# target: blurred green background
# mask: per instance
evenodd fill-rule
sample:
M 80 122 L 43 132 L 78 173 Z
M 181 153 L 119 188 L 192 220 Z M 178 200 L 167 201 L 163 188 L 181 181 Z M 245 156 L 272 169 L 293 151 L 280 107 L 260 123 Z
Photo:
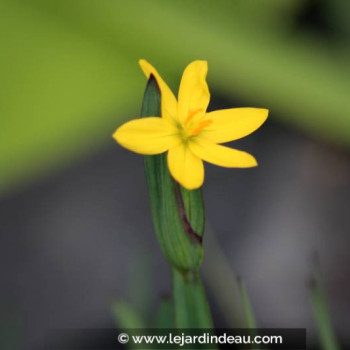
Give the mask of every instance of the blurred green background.
M 183 67 L 193 59 L 208 59 L 210 69 L 208 79 L 211 89 L 228 98 L 235 96 L 244 102 L 271 109 L 270 118 L 286 123 L 314 137 L 321 138 L 346 149 L 350 146 L 350 114 L 349 19 L 349 2 L 338 0 L 309 1 L 301 0 L 172 1 L 130 1 L 94 0 L 87 1 L 1 0 L 1 14 L 0 99 L 1 128 L 0 133 L 0 194 L 37 179 L 48 171 L 54 171 L 82 156 L 93 153 L 106 142 L 106 135 L 110 135 L 121 121 L 137 115 L 145 81 L 137 66 L 138 58 L 146 58 L 155 65 L 172 86 L 176 87 Z M 299 25 L 297 19 L 315 6 L 320 21 L 322 29 Z
M 141 158 L 118 147 L 110 136 L 121 122 L 139 115 L 146 80 L 137 64 L 138 59 L 145 58 L 153 64 L 175 92 L 184 67 L 193 59 L 206 59 L 209 64 L 208 84 L 213 97 L 209 109 L 243 106 L 270 108 L 269 120 L 262 128 L 238 145 L 258 157 L 259 168 L 249 171 L 232 171 L 208 166 L 206 170 L 205 195 L 209 226 L 205 243 L 204 275 L 216 324 L 220 326 L 237 326 L 242 319 L 238 286 L 233 273 L 242 274 L 259 325 L 267 327 L 307 327 L 313 348 L 318 346 L 309 288 L 304 286 L 312 271 L 311 253 L 319 253 L 336 334 L 345 349 L 350 342 L 348 330 L 350 307 L 349 243 L 350 145 L 350 2 L 344 0 L 60 0 L 0 0 L 0 263 L 3 286 L 0 293 L 0 327 L 7 349 L 18 349 L 19 338 L 25 350 L 37 349 L 46 327 L 112 327 L 114 320 L 109 314 L 112 301 L 117 296 L 124 300 L 113 309 L 117 318 L 140 324 L 139 316 L 153 317 L 162 295 L 170 292 L 169 272 L 159 251 L 151 223 Z M 138 313 L 129 310 L 130 304 L 138 308 Z

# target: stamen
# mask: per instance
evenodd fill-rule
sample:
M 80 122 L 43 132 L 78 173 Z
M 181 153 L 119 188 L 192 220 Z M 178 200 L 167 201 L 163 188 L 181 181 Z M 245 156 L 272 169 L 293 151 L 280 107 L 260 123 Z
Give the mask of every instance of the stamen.
M 185 119 L 185 123 L 187 123 L 198 113 L 204 110 L 200 108 L 197 109 L 193 110 L 190 111 L 188 116 L 186 120 Z
M 201 121 L 196 128 L 191 131 L 191 134 L 195 135 L 199 133 L 202 129 L 210 125 L 213 121 L 208 119 L 208 120 Z

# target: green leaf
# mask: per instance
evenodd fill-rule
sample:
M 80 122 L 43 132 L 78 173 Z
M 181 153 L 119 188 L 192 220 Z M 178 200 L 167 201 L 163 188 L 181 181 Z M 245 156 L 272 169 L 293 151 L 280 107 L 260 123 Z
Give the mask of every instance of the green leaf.
M 254 314 L 250 299 L 245 286 L 244 282 L 239 278 L 238 277 L 237 281 L 239 288 L 242 303 L 246 319 L 246 322 L 247 328 L 251 328 L 253 329 L 257 328 L 256 325 L 255 315 Z
M 205 250 L 206 258 L 203 262 L 203 276 L 212 297 L 228 327 L 233 328 L 238 328 L 244 326 L 244 319 L 243 310 L 238 283 L 229 261 L 216 238 L 217 236 L 208 223 L 206 227 L 205 245 L 206 249 Z
M 130 108 L 132 92 L 138 77 L 142 82 L 142 75 L 135 69 L 136 65 L 120 55 L 109 55 L 103 46 L 99 46 L 85 35 L 81 35 L 73 28 L 65 25 L 56 17 L 52 18 L 46 11 L 39 11 L 33 7 L 34 2 L 0 1 L 0 11 L 1 15 L 0 28 L 1 33 L 0 44 L 4 53 L 0 57 L 0 114 L 1 118 L 0 141 L 0 195 L 12 186 L 29 182 L 39 173 L 43 175 L 60 168 L 67 162 L 71 161 L 79 155 L 87 155 L 97 151 L 101 145 L 113 140 L 109 137 L 120 121 L 126 117 L 125 111 Z
M 321 279 L 318 273 L 311 283 L 311 296 L 313 307 L 314 315 L 318 331 L 321 346 L 323 350 L 341 350 L 337 339 L 334 333 L 334 331 L 330 317 L 326 294 L 322 285 Z
M 156 321 L 156 328 L 174 328 L 174 312 L 173 303 L 167 298 L 162 298 L 160 301 L 157 314 Z
M 114 301 L 111 306 L 113 317 L 115 321 L 117 327 L 122 328 L 128 329 L 135 328 L 145 328 L 146 326 L 143 320 L 141 315 L 128 303 L 124 301 Z
M 252 333 L 257 333 L 253 330 L 257 328 L 257 325 L 251 302 L 244 283 L 241 278 L 237 278 L 237 281 L 241 297 L 241 299 L 246 320 L 246 327 L 252 329 L 253 329 Z M 254 350 L 259 350 L 260 348 L 259 346 L 255 345 L 254 346 Z
M 301 0 L 221 1 L 204 0 L 198 1 L 137 0 L 133 1 L 67 0 L 54 1 L 40 0 L 1 0 L 0 5 L 1 20 L 0 25 L 0 43 L 3 53 L 0 57 L 0 114 L 1 118 L 0 141 L 0 194 L 59 169 L 112 143 L 110 136 L 121 121 L 138 115 L 135 100 L 144 78 L 136 66 L 137 58 L 148 58 L 159 70 L 169 84 L 175 86 L 185 65 L 195 58 L 207 59 L 209 63 L 209 87 L 214 94 L 237 99 L 246 105 L 270 108 L 270 118 L 283 121 L 317 137 L 322 137 L 342 146 L 350 148 L 349 59 L 349 51 L 340 36 L 329 51 L 329 41 L 314 37 L 306 31 L 295 33 L 293 13 L 305 3 Z M 326 4 L 333 27 L 339 26 L 344 33 L 350 33 L 346 9 L 349 5 L 345 1 L 335 0 Z M 162 35 L 154 35 L 160 28 Z

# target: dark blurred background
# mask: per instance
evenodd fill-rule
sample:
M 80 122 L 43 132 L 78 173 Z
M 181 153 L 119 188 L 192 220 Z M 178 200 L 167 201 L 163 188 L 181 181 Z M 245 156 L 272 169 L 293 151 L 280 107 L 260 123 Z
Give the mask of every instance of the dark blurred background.
M 124 121 L 138 116 L 146 81 L 137 64 L 139 57 L 148 59 L 175 90 L 183 69 L 192 59 L 207 59 L 209 64 L 208 81 L 212 96 L 210 109 L 244 106 L 270 108 L 270 116 L 267 123 L 253 135 L 231 145 L 255 155 L 260 165 L 257 169 L 238 170 L 207 166 L 204 190 L 208 225 L 203 273 L 217 326 L 238 326 L 242 316 L 235 275 L 244 279 L 260 327 L 307 327 L 310 347 L 318 344 L 310 297 L 309 283 L 317 259 L 327 293 L 333 325 L 344 349 L 349 345 L 350 304 L 349 209 L 350 183 L 350 69 L 349 64 L 350 2 L 339 0 L 140 1 L 88 1 L 0 0 L 0 78 L 0 263 L 1 269 L 0 318 L 2 349 L 38 349 L 48 328 L 112 327 L 116 323 L 110 308 L 114 299 L 128 301 L 147 321 L 155 311 L 161 297 L 171 293 L 170 271 L 159 250 L 152 226 L 141 157 L 123 150 L 111 139 L 112 132 Z

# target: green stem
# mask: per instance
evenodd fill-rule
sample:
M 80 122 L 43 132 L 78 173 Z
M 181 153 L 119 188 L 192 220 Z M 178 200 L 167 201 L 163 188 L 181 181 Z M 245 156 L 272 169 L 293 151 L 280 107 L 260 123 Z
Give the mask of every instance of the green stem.
M 213 328 L 213 324 L 209 306 L 204 288 L 202 282 L 200 274 L 198 270 L 191 270 L 185 273 L 182 273 L 177 270 L 173 269 L 173 283 L 175 314 L 175 324 L 177 328 Z

